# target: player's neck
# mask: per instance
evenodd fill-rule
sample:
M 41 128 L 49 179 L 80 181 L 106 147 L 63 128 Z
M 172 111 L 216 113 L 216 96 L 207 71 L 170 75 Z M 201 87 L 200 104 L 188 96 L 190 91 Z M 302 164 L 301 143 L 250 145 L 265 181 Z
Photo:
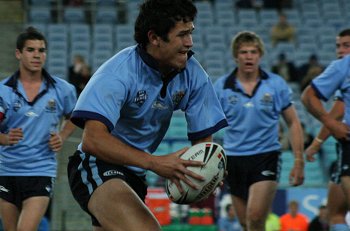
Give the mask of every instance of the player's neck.
M 25 82 L 30 83 L 30 82 L 34 83 L 37 82 L 41 82 L 42 80 L 42 72 L 40 71 L 35 71 L 35 72 L 27 70 L 28 69 L 21 68 L 20 70 L 20 74 L 19 78 L 21 82 Z

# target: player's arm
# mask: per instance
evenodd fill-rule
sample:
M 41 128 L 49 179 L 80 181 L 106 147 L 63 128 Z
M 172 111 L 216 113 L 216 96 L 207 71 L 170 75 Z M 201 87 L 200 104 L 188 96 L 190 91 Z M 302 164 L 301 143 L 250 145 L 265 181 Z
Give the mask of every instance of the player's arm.
M 291 171 L 290 176 L 290 181 L 293 186 L 297 186 L 302 184 L 304 180 L 304 168 L 303 147 L 304 149 L 303 131 L 295 108 L 293 105 L 285 109 L 282 113 L 283 117 L 288 127 L 289 138 L 294 155 L 294 165 Z
M 321 101 L 317 95 L 315 90 L 310 86 L 308 86 L 304 91 L 302 94 L 301 98 L 302 102 L 309 112 L 317 119 L 321 122 L 323 123 L 323 124 L 336 139 L 346 139 L 349 130 L 347 126 L 343 123 L 338 121 L 330 116 L 327 112 L 323 106 Z
M 331 134 L 329 130 L 324 126 L 322 126 L 319 132 L 310 145 L 305 151 L 307 160 L 309 161 L 313 161 L 315 160 L 314 155 L 320 151 L 323 142 L 328 139 L 328 138 Z M 336 100 L 331 109 L 329 113 L 329 115 L 339 121 L 343 118 L 345 109 L 344 106 L 344 102 L 340 100 Z
M 106 126 L 101 122 L 94 120 L 88 120 L 85 124 L 82 140 L 82 149 L 85 153 L 89 153 L 106 162 L 121 165 L 130 165 L 153 171 L 159 175 L 172 180 L 177 186 L 181 188 L 179 181 L 181 180 L 190 186 L 196 189 L 196 185 L 187 177 L 189 176 L 199 180 L 204 179 L 199 175 L 194 173 L 186 168 L 188 166 L 202 166 L 203 163 L 196 161 L 184 160 L 179 157 L 188 149 L 186 148 L 182 149 L 174 153 L 169 154 L 169 155 L 155 156 L 140 150 L 134 148 L 128 145 L 117 138 L 111 135 Z

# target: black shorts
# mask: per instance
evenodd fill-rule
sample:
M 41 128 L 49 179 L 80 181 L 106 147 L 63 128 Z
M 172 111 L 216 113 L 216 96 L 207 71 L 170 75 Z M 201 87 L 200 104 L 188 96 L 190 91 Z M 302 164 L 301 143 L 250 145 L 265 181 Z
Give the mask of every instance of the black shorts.
M 339 178 L 343 176 L 350 176 L 350 141 L 339 141 L 340 146 L 339 150 L 338 161 L 338 165 L 337 163 L 339 174 Z
M 69 162 L 67 168 L 70 188 L 75 199 L 79 204 L 82 209 L 90 215 L 94 226 L 101 226 L 97 220 L 88 210 L 88 203 L 91 196 L 97 187 L 109 180 L 117 178 L 125 181 L 137 194 L 144 202 L 147 192 L 147 186 L 145 176 L 138 176 L 132 171 L 123 166 L 110 164 L 98 159 L 92 155 L 84 154 L 77 150 L 73 155 L 69 157 Z
M 55 180 L 56 179 L 52 177 L 38 176 L 0 176 L 0 198 L 6 201 L 14 204 L 20 209 L 22 206 L 22 202 L 27 199 L 31 197 L 38 196 L 44 196 L 51 197 L 52 195 Z
M 226 177 L 226 181 L 230 189 L 231 194 L 246 200 L 248 200 L 249 188 L 252 184 L 260 181 L 264 181 L 268 180 L 273 181 L 278 181 L 280 176 L 281 166 L 281 160 L 279 150 L 270 152 L 252 155 L 246 156 L 227 156 L 228 161 L 227 164 L 228 176 Z
M 330 169 L 330 181 L 336 184 L 340 184 L 341 166 L 341 159 L 343 158 L 340 158 L 341 148 L 341 146 L 339 142 L 338 142 L 334 145 L 336 145 L 336 154 L 337 156 L 335 161 L 331 164 Z M 330 153 L 325 153 L 328 154 Z

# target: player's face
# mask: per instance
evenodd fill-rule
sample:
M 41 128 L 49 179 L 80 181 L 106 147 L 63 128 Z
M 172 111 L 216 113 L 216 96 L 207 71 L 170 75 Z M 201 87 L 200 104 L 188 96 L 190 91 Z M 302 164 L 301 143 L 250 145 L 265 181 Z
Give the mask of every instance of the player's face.
M 160 56 L 159 64 L 161 69 L 181 69 L 185 67 L 187 60 L 189 51 L 193 45 L 192 36 L 192 32 L 194 28 L 193 22 L 188 22 L 186 23 L 181 21 L 176 23 L 175 27 L 168 33 L 168 41 L 160 40 L 159 47 L 159 52 Z
M 242 44 L 239 49 L 237 53 L 236 62 L 239 70 L 244 73 L 253 73 L 257 71 L 258 71 L 261 57 L 261 55 L 257 47 L 253 44 Z
M 337 58 L 343 58 L 343 56 L 350 54 L 350 36 L 345 36 L 339 37 L 339 35 L 336 39 L 336 50 Z
M 16 52 L 16 57 L 20 62 L 20 68 L 26 70 L 30 72 L 36 72 L 41 71 L 43 66 L 44 66 L 46 59 L 46 49 L 45 42 L 42 40 L 27 40 L 22 50 L 23 51 L 21 51 L 17 49 Z

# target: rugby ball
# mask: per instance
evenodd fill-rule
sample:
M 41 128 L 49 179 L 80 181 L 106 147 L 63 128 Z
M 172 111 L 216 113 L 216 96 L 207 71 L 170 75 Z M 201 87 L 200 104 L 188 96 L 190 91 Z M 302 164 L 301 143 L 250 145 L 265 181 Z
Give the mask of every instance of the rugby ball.
M 181 181 L 179 181 L 184 191 L 183 195 L 180 193 L 176 185 L 168 179 L 167 179 L 165 183 L 166 192 L 168 196 L 174 203 L 181 204 L 189 204 L 197 202 L 202 200 L 208 197 L 216 188 L 223 179 L 225 175 L 227 159 L 223 148 L 219 144 L 211 142 L 203 142 L 195 145 L 189 148 L 181 157 L 183 159 L 190 160 L 201 161 L 206 164 L 200 167 L 194 167 L 190 166 L 186 168 L 195 173 L 204 177 L 205 179 L 204 181 L 200 181 L 193 178 L 187 176 L 192 182 L 199 186 L 199 189 L 194 189 L 185 183 Z

